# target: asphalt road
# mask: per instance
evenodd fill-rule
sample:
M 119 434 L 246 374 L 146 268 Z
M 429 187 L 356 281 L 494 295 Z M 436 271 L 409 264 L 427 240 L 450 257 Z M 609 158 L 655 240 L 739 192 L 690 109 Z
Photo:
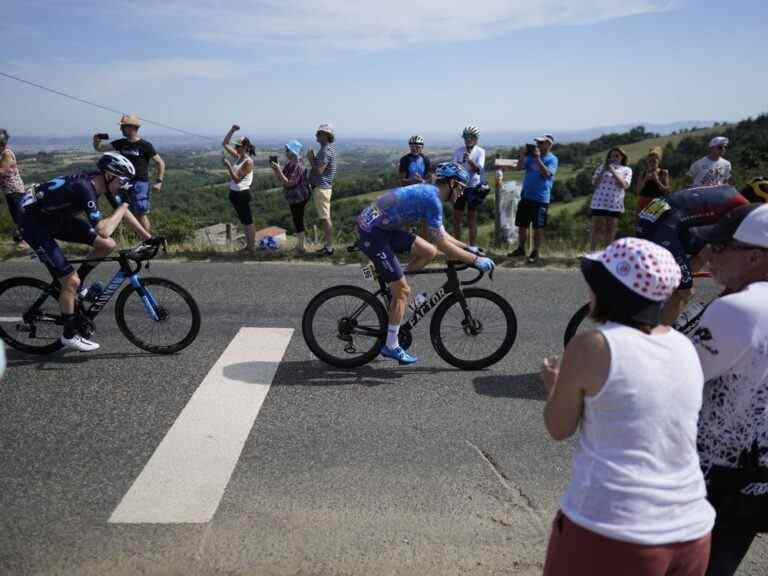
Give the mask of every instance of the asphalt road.
M 381 361 L 351 372 L 333 369 L 313 359 L 300 334 L 302 308 L 319 289 L 343 282 L 365 285 L 357 266 L 158 262 L 150 274 L 174 279 L 192 291 L 203 312 L 203 327 L 196 343 L 176 357 L 151 356 L 133 347 L 118 332 L 109 306 L 97 321 L 101 351 L 88 355 L 66 352 L 43 358 L 9 352 L 9 369 L 0 386 L 0 575 L 211 574 L 247 575 L 432 574 L 540 574 L 551 520 L 568 479 L 572 444 L 551 442 L 542 424 L 543 393 L 536 376 L 543 356 L 560 351 L 561 334 L 570 314 L 584 301 L 585 291 L 577 272 L 538 270 L 500 270 L 490 287 L 503 294 L 516 309 L 519 326 L 517 343 L 504 361 L 483 372 L 460 372 L 445 364 L 430 347 L 426 321 L 417 327 L 414 350 L 421 360 L 414 368 Z M 204 524 L 112 524 L 107 521 L 217 359 L 243 326 L 296 329 L 212 520 Z M 756 542 L 738 574 L 763 575 L 768 571 L 768 538 Z M 2 263 L 0 278 L 24 274 L 43 277 L 38 264 Z M 437 288 L 437 276 L 417 279 L 416 289 Z

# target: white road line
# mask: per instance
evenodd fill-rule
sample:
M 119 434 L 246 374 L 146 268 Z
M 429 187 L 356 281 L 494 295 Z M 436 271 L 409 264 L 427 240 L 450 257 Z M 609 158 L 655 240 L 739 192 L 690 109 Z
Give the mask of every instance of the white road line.
M 110 517 L 109 523 L 206 523 L 213 517 L 276 372 L 294 330 L 281 328 L 242 328 L 235 337 L 201 383 L 138 477 Z
M 0 323 L 4 323 L 21 322 L 23 318 L 19 317 L 4 317 L 0 316 Z

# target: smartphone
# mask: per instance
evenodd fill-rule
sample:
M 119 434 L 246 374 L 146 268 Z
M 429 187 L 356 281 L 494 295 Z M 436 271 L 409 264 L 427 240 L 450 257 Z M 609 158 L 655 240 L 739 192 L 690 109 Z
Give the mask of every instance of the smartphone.
M 101 140 L 109 140 L 109 135 L 106 133 L 99 133 L 97 134 L 96 135 L 96 139 Z
M 527 145 L 526 143 L 526 154 L 529 154 L 527 155 L 533 154 L 534 150 L 537 148 L 536 144 L 532 144 L 528 143 Z
M 275 156 L 269 156 L 269 159 L 270 163 L 278 163 L 278 156 L 274 155 Z

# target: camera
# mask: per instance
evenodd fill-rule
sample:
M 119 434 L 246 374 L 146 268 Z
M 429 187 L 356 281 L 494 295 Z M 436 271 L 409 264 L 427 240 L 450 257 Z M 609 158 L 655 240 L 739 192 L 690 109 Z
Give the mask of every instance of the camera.
M 272 163 L 278 163 L 278 156 L 276 155 L 272 155 L 270 156 L 269 157 L 269 162 Z
M 538 145 L 535 144 L 527 143 L 526 146 L 526 155 L 530 155 L 533 154 Z
M 99 133 L 95 135 L 96 139 L 101 140 L 107 140 L 109 139 L 109 135 L 106 133 Z

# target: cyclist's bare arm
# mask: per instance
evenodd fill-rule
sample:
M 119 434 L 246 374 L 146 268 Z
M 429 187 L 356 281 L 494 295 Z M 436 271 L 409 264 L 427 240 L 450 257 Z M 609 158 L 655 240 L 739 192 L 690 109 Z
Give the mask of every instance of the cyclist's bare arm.
M 135 229 L 144 240 L 151 238 L 151 235 L 141 226 L 133 215 L 129 211 L 129 205 L 123 202 L 109 217 L 98 222 L 96 226 L 96 231 L 99 236 L 103 238 L 110 238 L 124 217 L 128 220 L 129 224 L 133 220 L 136 225 Z
M 438 249 L 450 259 L 472 264 L 475 262 L 476 257 L 477 256 L 463 249 L 464 245 L 451 236 L 446 231 L 444 234 L 434 241 Z
M 145 229 L 129 209 L 125 214 L 124 218 L 126 222 L 130 227 L 136 231 L 140 238 L 147 240 L 153 236 Z

